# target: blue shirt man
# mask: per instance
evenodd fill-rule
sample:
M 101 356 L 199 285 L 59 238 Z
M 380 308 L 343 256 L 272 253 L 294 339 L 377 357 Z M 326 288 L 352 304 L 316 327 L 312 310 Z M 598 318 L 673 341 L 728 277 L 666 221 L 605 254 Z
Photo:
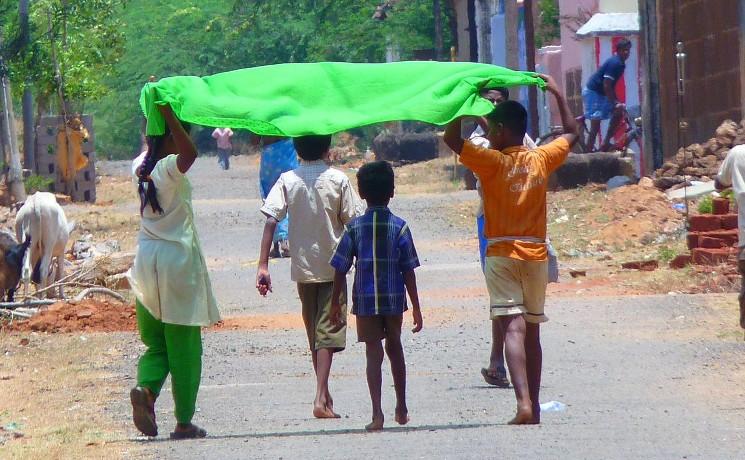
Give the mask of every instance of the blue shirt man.
M 625 68 L 625 62 L 629 57 L 632 44 L 628 39 L 620 39 L 616 45 L 616 54 L 604 62 L 601 66 L 589 79 L 582 93 L 585 118 L 590 120 L 591 125 L 586 144 L 588 151 L 594 151 L 596 138 L 599 131 L 601 120 L 609 119 L 613 111 L 614 115 L 609 124 L 607 133 L 599 150 L 608 151 L 613 133 L 617 128 L 621 105 L 618 103 L 615 90 L 616 85 L 623 75 Z

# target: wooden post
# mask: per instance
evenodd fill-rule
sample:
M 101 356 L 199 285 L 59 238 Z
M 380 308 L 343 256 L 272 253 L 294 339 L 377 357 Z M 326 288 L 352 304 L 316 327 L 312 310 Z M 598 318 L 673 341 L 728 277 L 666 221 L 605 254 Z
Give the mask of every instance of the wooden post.
M 457 153 L 453 151 L 453 164 L 452 181 L 455 182 L 457 178 L 457 165 L 458 161 L 457 157 Z M 450 58 L 451 62 L 456 62 L 456 50 L 455 46 L 451 46 L 450 53 Z
M 519 65 L 518 52 L 518 12 L 516 0 L 505 0 L 505 31 L 506 65 L 507 67 L 514 70 L 518 69 Z
M 534 6 L 533 0 L 524 0 L 523 6 L 524 6 L 526 60 L 527 68 L 528 71 L 535 71 L 535 41 L 534 14 L 533 10 Z M 538 118 L 537 95 L 537 87 L 532 85 L 528 87 L 528 111 L 530 123 L 529 130 L 534 139 L 538 136 Z
M 442 32 L 442 26 L 441 7 L 440 0 L 433 0 L 433 9 L 434 31 L 434 58 L 436 62 L 442 60 L 443 37 Z
M 643 70 L 642 77 L 642 118 L 643 122 L 642 131 L 642 146 L 643 158 L 640 175 L 649 175 L 657 168 L 661 167 L 664 161 L 663 152 L 662 125 L 659 78 L 660 61 L 659 56 L 659 42 L 657 16 L 657 0 L 640 0 L 639 6 L 640 32 L 640 43 L 639 56 Z

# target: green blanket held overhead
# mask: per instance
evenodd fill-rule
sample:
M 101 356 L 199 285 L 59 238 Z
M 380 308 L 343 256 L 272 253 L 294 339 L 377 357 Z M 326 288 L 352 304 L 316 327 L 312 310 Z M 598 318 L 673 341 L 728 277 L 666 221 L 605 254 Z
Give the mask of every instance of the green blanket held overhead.
M 545 82 L 533 73 L 516 71 L 488 64 L 449 62 L 413 61 L 381 64 L 364 64 L 331 62 L 282 64 L 236 70 L 204 77 L 184 76 L 169 77 L 145 85 L 141 93 L 140 104 L 148 120 L 147 135 L 159 135 L 164 132 L 165 122 L 155 105 L 170 104 L 179 119 L 204 126 L 246 129 L 260 135 L 297 136 L 309 134 L 331 134 L 356 127 L 387 121 L 412 120 L 442 125 L 461 115 L 485 115 L 493 109 L 493 104 L 479 96 L 479 89 L 505 86 L 530 85 L 545 86 Z

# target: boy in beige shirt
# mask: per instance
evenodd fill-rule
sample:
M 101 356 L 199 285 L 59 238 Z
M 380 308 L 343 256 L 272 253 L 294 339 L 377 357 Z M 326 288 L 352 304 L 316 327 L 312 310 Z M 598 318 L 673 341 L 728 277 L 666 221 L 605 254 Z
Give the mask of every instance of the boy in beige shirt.
M 323 159 L 329 150 L 331 135 L 310 135 L 296 138 L 292 141 L 302 164 L 297 168 L 282 174 L 270 191 L 261 211 L 267 218 L 262 239 L 256 286 L 262 297 L 272 290 L 268 261 L 273 236 L 276 226 L 288 213 L 292 215 L 289 227 L 291 266 L 291 279 L 296 282 L 302 306 L 302 313 L 317 380 L 317 390 L 314 402 L 313 415 L 318 418 L 339 418 L 333 410 L 333 401 L 327 388 L 333 354 L 344 349 L 346 345 L 346 327 L 336 327 L 330 322 L 331 297 L 335 272 L 329 262 L 344 232 L 345 225 L 363 212 L 362 204 L 345 174 L 327 165 Z M 344 318 L 346 317 L 346 288 L 341 301 Z

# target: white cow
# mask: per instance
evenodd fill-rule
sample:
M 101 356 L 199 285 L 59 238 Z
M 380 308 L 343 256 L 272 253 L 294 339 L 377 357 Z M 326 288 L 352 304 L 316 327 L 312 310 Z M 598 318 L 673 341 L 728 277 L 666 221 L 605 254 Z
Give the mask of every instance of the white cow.
M 44 192 L 36 192 L 27 199 L 16 215 L 15 231 L 19 241 L 25 241 L 28 235 L 31 239 L 31 248 L 25 253 L 21 278 L 24 284 L 24 294 L 28 294 L 29 283 L 31 279 L 38 284 L 37 291 L 45 289 L 51 282 L 64 278 L 64 251 L 74 224 L 68 224 L 63 210 L 52 193 Z M 53 258 L 56 258 L 57 267 L 55 280 L 51 279 Z M 63 288 L 59 285 L 59 297 L 64 299 Z

